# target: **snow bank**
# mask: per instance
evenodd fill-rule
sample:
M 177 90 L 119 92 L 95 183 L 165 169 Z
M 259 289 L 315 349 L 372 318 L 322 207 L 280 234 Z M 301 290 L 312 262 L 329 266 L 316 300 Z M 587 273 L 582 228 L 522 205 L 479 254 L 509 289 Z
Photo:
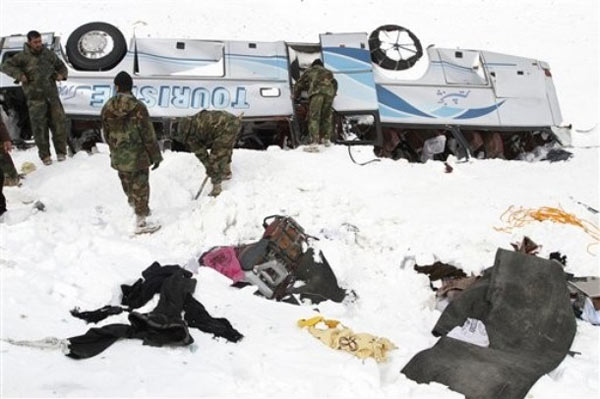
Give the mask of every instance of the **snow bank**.
M 571 201 L 571 196 L 598 208 L 598 149 L 577 149 L 571 162 L 551 164 L 493 160 L 453 163 L 454 173 L 446 174 L 440 161 L 417 165 L 387 160 L 361 167 L 351 163 L 344 147 L 333 147 L 319 154 L 273 148 L 263 152 L 235 150 L 232 181 L 225 184 L 223 194 L 215 200 L 204 195 L 197 201 L 191 200 L 205 173 L 193 155 L 167 152 L 160 168 L 151 174 L 151 205 L 153 216 L 164 224 L 154 235 L 132 237 L 133 217 L 114 171 L 110 168 L 106 146 L 100 146 L 100 153 L 90 157 L 81 153 L 64 163 L 43 167 L 32 150 L 15 153 L 16 164 L 32 160 L 38 167 L 20 188 L 6 188 L 10 211 L 1 227 L 2 239 L 2 338 L 35 339 L 47 336 L 68 337 L 87 331 L 86 324 L 69 316 L 68 310 L 77 305 L 87 309 L 118 301 L 118 284 L 135 280 L 152 261 L 184 264 L 213 245 L 253 241 L 260 236 L 263 216 L 279 213 L 293 215 L 309 233 L 322 239 L 317 244 L 324 251 L 342 286 L 355 290 L 358 301 L 344 304 L 325 303 L 318 307 L 325 316 L 339 319 L 354 329 L 387 337 L 399 346 L 388 363 L 362 362 L 347 354 L 332 351 L 295 326 L 295 320 L 313 315 L 315 306 L 295 306 L 270 302 L 253 295 L 254 289 L 231 289 L 229 280 L 206 267 L 199 270 L 196 296 L 213 315 L 227 317 L 246 337 L 240 344 L 229 344 L 193 329 L 194 347 L 174 349 L 142 347 L 139 341 L 121 341 L 96 358 L 77 362 L 57 354 L 2 344 L 3 394 L 14 396 L 282 395 L 289 396 L 453 396 L 442 385 L 418 386 L 398 372 L 416 352 L 432 345 L 436 340 L 429 332 L 440 314 L 434 309 L 427 278 L 401 266 L 404 256 L 415 256 L 419 264 L 439 259 L 476 273 L 493 264 L 495 250 L 528 235 L 543 246 L 541 257 L 557 249 L 568 256 L 568 271 L 578 275 L 598 274 L 597 258 L 586 250 L 590 240 L 579 228 L 546 222 L 530 225 L 508 234 L 493 229 L 502 226 L 499 216 L 511 205 L 528 207 L 557 206 L 599 223 L 584 208 Z M 581 321 L 573 348 L 583 355 L 567 359 L 554 376 L 542 379 L 531 391 L 543 395 L 560 392 L 570 396 L 593 396 L 598 388 L 598 331 Z M 20 200 L 40 199 L 46 206 L 46 212 L 34 212 Z M 355 148 L 355 158 L 366 159 L 372 156 L 369 148 Z M 123 315 L 104 322 L 126 320 Z

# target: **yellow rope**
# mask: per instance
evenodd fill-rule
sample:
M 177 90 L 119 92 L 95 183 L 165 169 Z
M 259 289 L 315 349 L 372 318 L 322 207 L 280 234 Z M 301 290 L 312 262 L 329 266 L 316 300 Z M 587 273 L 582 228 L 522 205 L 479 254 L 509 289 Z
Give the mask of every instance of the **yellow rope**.
M 551 221 L 555 223 L 570 224 L 580 228 L 595 241 L 588 245 L 588 253 L 591 246 L 597 245 L 600 240 L 600 228 L 592 222 L 585 220 L 579 218 L 573 214 L 568 213 L 561 209 L 550 207 L 542 207 L 537 209 L 517 208 L 511 206 L 501 215 L 500 220 L 509 225 L 506 227 L 494 227 L 495 230 L 510 233 L 513 229 L 522 227 L 530 223 L 537 221 Z

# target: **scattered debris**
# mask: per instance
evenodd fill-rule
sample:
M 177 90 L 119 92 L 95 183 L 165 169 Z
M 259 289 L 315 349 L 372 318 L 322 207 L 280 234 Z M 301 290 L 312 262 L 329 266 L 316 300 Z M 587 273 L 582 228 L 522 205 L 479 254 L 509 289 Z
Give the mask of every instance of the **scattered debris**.
M 552 260 L 554 260 L 560 263 L 565 267 L 567 266 L 567 257 L 566 255 L 562 255 L 559 251 L 554 251 L 556 252 L 551 252 L 549 255 L 549 259 Z
M 446 306 L 466 289 L 476 282 L 479 276 L 467 276 L 464 271 L 452 265 L 436 261 L 434 264 L 425 266 L 414 265 L 414 270 L 420 273 L 428 275 L 432 290 L 436 292 L 436 308 L 439 310 L 444 310 Z
M 16 340 L 9 338 L 2 340 L 16 346 L 21 346 L 34 348 L 38 349 L 49 350 L 60 350 L 64 354 L 69 353 L 69 345 L 68 340 L 64 339 L 60 339 L 55 337 L 48 337 L 38 340 Z
M 600 325 L 600 277 L 589 276 L 587 277 L 574 277 L 569 280 L 568 284 L 574 311 L 576 316 L 594 325 Z
M 598 214 L 599 212 L 597 209 L 593 208 L 586 204 L 577 200 L 571 196 L 569 198 L 578 204 L 582 206 L 592 213 L 594 214 Z
M 529 238 L 530 237 L 525 236 L 520 243 L 511 243 L 511 245 L 515 251 L 520 252 L 531 255 L 537 255 L 543 246 L 538 245 Z
M 346 297 L 347 291 L 340 288 L 333 272 L 322 252 L 315 256 L 314 250 L 308 246 L 308 238 L 317 239 L 305 233 L 304 229 L 291 217 L 275 215 L 264 219 L 263 226 L 265 230 L 261 239 L 254 243 L 231 247 L 214 247 L 200 256 L 199 264 L 211 268 L 232 279 L 234 286 L 240 288 L 250 284 L 256 286 L 260 294 L 266 298 L 298 304 L 293 295 L 299 295 L 301 299 L 310 299 L 314 304 L 329 299 L 339 303 Z
M 489 347 L 489 338 L 484 323 L 480 320 L 471 318 L 467 318 L 463 325 L 454 327 L 446 336 L 452 338 L 465 342 L 466 342 L 483 347 Z
M 39 211 L 45 211 L 46 208 L 44 203 L 38 200 L 34 202 L 33 207 L 35 209 Z
M 420 383 L 439 382 L 470 398 L 524 398 L 531 387 L 540 377 L 556 368 L 568 353 L 576 331 L 576 322 L 569 302 L 563 267 L 553 261 L 521 253 L 498 249 L 494 266 L 486 270 L 479 280 L 448 305 L 433 329 L 432 334 L 441 337 L 433 347 L 416 354 L 402 370 L 407 377 Z M 484 321 L 489 339 L 489 347 L 483 347 L 452 338 L 447 335 L 457 326 L 462 326 L 468 317 Z
M 542 160 L 547 160 L 550 162 L 567 161 L 574 155 L 570 152 L 560 148 L 552 148 L 546 155 Z

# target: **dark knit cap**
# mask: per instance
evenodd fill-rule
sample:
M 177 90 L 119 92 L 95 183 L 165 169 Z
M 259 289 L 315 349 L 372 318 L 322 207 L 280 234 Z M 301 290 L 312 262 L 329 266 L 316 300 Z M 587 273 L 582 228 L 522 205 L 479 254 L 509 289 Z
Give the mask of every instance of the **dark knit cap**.
M 118 86 L 121 91 L 129 91 L 132 89 L 133 83 L 132 77 L 126 72 L 122 71 L 118 73 L 114 79 L 114 84 Z

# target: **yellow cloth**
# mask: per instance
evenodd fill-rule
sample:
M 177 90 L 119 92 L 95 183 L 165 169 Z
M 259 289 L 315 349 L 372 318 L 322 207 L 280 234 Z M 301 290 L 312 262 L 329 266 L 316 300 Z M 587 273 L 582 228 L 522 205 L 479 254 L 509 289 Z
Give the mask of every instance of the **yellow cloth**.
M 308 319 L 301 319 L 297 322 L 299 327 L 314 326 L 320 322 L 324 322 L 329 328 L 333 328 L 337 326 L 339 323 L 339 321 L 331 319 L 325 320 L 324 317 L 320 316 L 315 316 L 315 317 Z
M 317 338 L 327 345 L 334 349 L 347 351 L 357 357 L 363 359 L 369 357 L 373 357 L 378 363 L 387 360 L 387 352 L 397 348 L 392 342 L 385 338 L 377 337 L 367 333 L 361 333 L 355 334 L 350 328 L 343 326 L 338 320 L 326 320 L 321 316 L 317 316 L 312 318 L 299 320 L 297 324 L 300 328 L 308 327 L 309 333 Z M 322 322 L 328 327 L 324 330 L 315 326 Z
M 36 170 L 36 165 L 31 162 L 24 162 L 21 166 L 21 173 L 26 175 Z

